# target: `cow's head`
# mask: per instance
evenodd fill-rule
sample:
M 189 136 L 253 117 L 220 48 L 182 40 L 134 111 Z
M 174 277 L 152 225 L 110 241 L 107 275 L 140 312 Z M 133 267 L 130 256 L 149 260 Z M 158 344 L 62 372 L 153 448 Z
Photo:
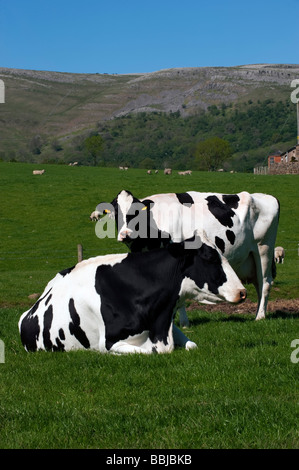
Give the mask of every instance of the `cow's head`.
M 195 237 L 180 244 L 169 244 L 169 250 L 175 255 L 183 256 L 185 260 L 184 274 L 185 276 L 183 289 L 186 296 L 191 295 L 197 302 L 216 302 L 224 300 L 233 303 L 238 303 L 246 300 L 247 292 L 233 269 L 228 262 L 222 255 L 216 246 L 211 243 L 206 237 L 204 233 L 199 234 L 197 231 Z
M 115 220 L 117 229 L 117 240 L 125 243 L 131 250 L 134 243 L 135 251 L 140 251 L 143 247 L 141 242 L 150 240 L 158 246 L 158 240 L 165 239 L 169 240 L 169 235 L 158 230 L 151 213 L 154 202 L 148 199 L 142 201 L 135 197 L 130 191 L 122 190 L 111 203 L 100 203 L 90 217 L 93 221 L 99 219 L 103 214 Z

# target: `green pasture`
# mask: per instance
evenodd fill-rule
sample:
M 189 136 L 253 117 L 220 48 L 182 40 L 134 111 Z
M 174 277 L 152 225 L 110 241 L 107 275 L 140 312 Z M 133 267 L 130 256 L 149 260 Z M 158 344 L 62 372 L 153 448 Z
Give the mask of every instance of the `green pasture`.
M 193 172 L 192 176 L 166 175 L 161 171 L 156 175 L 147 175 L 146 170 L 130 169 L 126 171 L 110 168 L 20 164 L 0 162 L 0 340 L 4 342 L 5 362 L 0 364 L 0 448 L 71 448 L 142 449 L 259 448 L 298 448 L 299 395 L 298 390 L 299 362 L 291 362 L 291 342 L 299 336 L 299 311 L 273 311 L 264 321 L 256 322 L 251 314 L 235 314 L 228 316 L 221 312 L 207 313 L 202 306 L 190 313 L 191 325 L 186 334 L 199 345 L 193 352 L 177 349 L 170 355 L 143 356 L 139 355 L 114 356 L 88 351 L 65 353 L 25 353 L 20 341 L 17 326 L 19 315 L 33 303 L 27 295 L 42 292 L 47 282 L 59 271 L 76 263 L 78 242 L 83 245 L 85 258 L 102 254 L 126 251 L 125 247 L 111 239 L 99 240 L 95 234 L 95 225 L 88 218 L 99 202 L 112 200 L 121 189 L 127 189 L 140 197 L 162 192 L 179 192 L 194 190 L 232 193 L 242 191 L 269 193 L 277 197 L 282 205 L 277 243 L 286 249 L 285 264 L 277 266 L 277 276 L 269 299 L 297 299 L 299 295 L 298 281 L 299 267 L 298 245 L 299 237 L 298 176 L 268 176 L 243 174 Z M 31 170 L 45 167 L 43 176 L 33 176 Z M 249 287 L 249 299 L 256 301 L 255 291 Z

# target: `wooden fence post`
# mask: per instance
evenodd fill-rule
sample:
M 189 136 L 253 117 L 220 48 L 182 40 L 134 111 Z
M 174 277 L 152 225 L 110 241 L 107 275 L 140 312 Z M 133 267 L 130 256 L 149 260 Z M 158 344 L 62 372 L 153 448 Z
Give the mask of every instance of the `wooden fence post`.
M 82 261 L 83 259 L 83 248 L 81 244 L 79 244 L 77 245 L 78 259 L 78 263 Z

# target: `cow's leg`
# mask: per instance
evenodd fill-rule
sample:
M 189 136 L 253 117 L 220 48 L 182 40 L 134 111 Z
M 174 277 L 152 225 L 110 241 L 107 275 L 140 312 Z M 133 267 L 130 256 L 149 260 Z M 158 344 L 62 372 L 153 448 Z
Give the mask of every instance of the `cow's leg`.
M 254 284 L 257 292 L 258 298 L 258 305 L 256 315 L 256 320 L 264 319 L 266 314 L 268 299 L 273 279 L 272 271 L 273 267 L 272 259 L 272 253 L 269 252 L 268 247 L 264 245 L 258 247 L 258 252 L 254 254 L 254 258 L 256 267 L 256 278 Z
M 176 346 L 183 347 L 187 350 L 193 349 L 198 347 L 197 346 L 196 343 L 193 342 L 188 339 L 180 329 L 173 324 L 173 337 L 174 343 Z
M 185 305 L 183 305 L 178 309 L 179 313 L 180 325 L 182 327 L 189 327 L 189 321 L 186 310 Z
M 113 344 L 113 345 L 109 351 L 115 354 L 128 354 L 139 353 L 143 354 L 160 353 L 168 353 L 172 352 L 174 348 L 173 333 L 173 327 L 172 322 L 169 326 L 168 333 L 165 338 L 153 341 L 150 337 L 155 338 L 159 337 L 154 330 L 150 332 L 146 331 L 140 334 L 136 334 L 135 336 L 131 337 L 126 340 L 121 340 Z
M 111 347 L 110 352 L 114 354 L 134 354 L 136 353 L 149 354 L 153 352 L 148 348 L 144 348 L 120 341 L 116 343 Z
M 136 353 L 149 354 L 153 352 L 152 347 L 152 343 L 149 338 L 148 332 L 144 330 L 144 332 L 131 337 L 126 340 L 120 340 L 113 344 L 113 345 L 109 351 L 115 354 L 134 354 Z
M 266 299 L 264 298 L 262 294 L 263 288 L 262 281 L 256 281 L 254 284 L 258 297 L 258 305 L 257 307 L 255 320 L 260 320 L 265 318 L 266 309 L 267 305 Z

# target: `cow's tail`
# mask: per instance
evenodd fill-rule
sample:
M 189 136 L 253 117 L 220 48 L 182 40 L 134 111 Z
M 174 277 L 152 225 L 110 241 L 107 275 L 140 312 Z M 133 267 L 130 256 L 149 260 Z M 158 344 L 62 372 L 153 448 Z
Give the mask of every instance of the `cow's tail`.
M 277 270 L 275 260 L 274 254 L 274 250 L 273 249 L 272 266 L 272 278 L 274 279 L 276 278 Z M 280 217 L 280 203 L 278 199 L 276 198 L 275 198 L 277 202 L 278 206 L 277 223 L 277 228 L 278 226 L 278 225 Z
M 277 272 L 276 265 L 274 257 L 274 253 L 273 251 L 272 266 L 272 279 L 275 279 L 276 277 Z

